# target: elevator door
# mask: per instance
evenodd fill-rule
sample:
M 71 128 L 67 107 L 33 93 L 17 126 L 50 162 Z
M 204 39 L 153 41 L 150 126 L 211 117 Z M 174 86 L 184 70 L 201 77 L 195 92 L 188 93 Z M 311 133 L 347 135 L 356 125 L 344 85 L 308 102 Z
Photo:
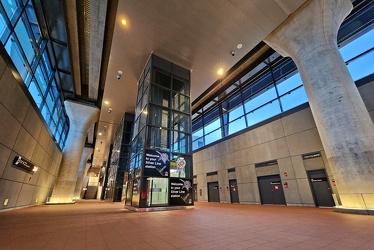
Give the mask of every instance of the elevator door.
M 219 189 L 218 182 L 212 182 L 208 183 L 208 201 L 211 202 L 220 202 L 219 193 Z
M 315 205 L 318 207 L 331 207 L 335 206 L 330 186 L 326 175 L 325 170 L 315 170 L 313 171 L 308 171 L 308 174 L 312 189 L 313 197 L 314 195 Z
M 238 192 L 237 183 L 236 179 L 232 179 L 234 180 L 229 180 L 230 191 L 231 203 L 239 203 L 239 199 Z
M 281 180 L 279 175 L 271 175 L 273 176 L 268 176 L 258 177 L 258 182 L 261 200 L 262 204 L 269 204 L 286 205 L 283 189 Z

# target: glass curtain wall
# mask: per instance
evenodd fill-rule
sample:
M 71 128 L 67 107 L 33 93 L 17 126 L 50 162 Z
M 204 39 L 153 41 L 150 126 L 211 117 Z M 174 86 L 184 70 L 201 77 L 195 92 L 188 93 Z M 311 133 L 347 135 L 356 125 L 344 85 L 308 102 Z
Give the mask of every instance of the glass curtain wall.
M 190 72 L 157 56 L 152 55 L 139 81 L 135 118 L 129 169 L 129 183 L 127 190 L 126 205 L 142 208 L 160 206 L 193 205 L 192 190 L 192 161 L 190 101 Z
M 193 121 L 192 126 L 192 143 L 193 151 L 233 134 L 255 125 L 277 115 L 308 102 L 307 97 L 300 76 L 294 63 L 291 58 L 283 58 L 276 51 L 271 56 L 243 76 L 201 109 L 193 113 L 192 117 Z M 338 42 L 342 56 L 345 61 L 354 81 L 356 81 L 374 73 L 374 13 L 374 2 L 366 5 L 363 9 L 356 11 L 343 23 L 339 31 L 338 38 Z M 360 22 L 361 27 L 357 27 L 357 22 Z
M 35 13 L 32 0 L 8 0 L 0 2 L 0 38 L 2 45 L 5 49 L 35 102 L 51 132 L 62 150 L 64 146 L 68 131 L 68 120 L 62 105 L 59 92 L 56 83 L 61 81 L 56 71 L 56 61 L 51 52 L 51 47 L 50 42 L 42 33 L 40 29 L 38 20 Z

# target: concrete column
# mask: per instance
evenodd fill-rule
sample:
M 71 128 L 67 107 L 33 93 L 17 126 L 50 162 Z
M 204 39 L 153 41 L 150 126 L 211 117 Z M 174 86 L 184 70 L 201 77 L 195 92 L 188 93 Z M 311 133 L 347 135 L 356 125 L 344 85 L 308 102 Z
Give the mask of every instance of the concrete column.
M 93 152 L 93 148 L 89 148 L 85 147 L 83 150 L 83 151 L 79 167 L 78 172 L 78 174 L 75 189 L 73 199 L 75 200 L 80 199 L 80 195 L 82 190 L 83 178 L 86 172 L 87 172 L 86 167 L 88 158 L 90 157 Z M 87 165 L 90 166 L 90 165 L 91 164 Z
M 70 121 L 69 133 L 66 142 L 62 160 L 59 172 L 53 191 L 52 195 L 48 203 L 70 203 L 72 202 L 77 179 L 79 164 L 81 159 L 85 141 L 88 129 L 98 120 L 100 111 L 98 108 L 77 103 L 70 101 L 64 101 L 65 108 Z
M 309 0 L 294 13 L 265 39 L 266 43 L 282 55 L 291 57 L 296 64 L 301 76 L 309 101 L 312 112 L 336 183 L 343 207 L 347 208 L 374 209 L 374 126 L 360 95 L 341 56 L 336 43 L 339 26 L 352 9 L 352 3 L 348 0 Z

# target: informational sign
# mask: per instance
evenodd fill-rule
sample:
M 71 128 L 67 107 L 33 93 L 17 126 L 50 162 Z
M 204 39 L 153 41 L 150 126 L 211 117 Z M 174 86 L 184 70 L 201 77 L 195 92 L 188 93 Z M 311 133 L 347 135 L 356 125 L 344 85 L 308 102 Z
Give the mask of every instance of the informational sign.
M 308 159 L 321 157 L 321 153 L 317 152 L 315 153 L 314 153 L 302 155 L 302 157 L 304 160 Z
M 189 205 L 193 205 L 193 193 L 192 180 L 190 179 L 170 178 L 170 205 L 183 205 L 181 206 Z
M 19 168 L 26 171 L 27 173 L 32 174 L 39 168 L 34 164 L 28 160 L 20 156 L 16 156 L 14 159 L 13 164 Z
M 144 176 L 157 177 L 165 177 L 169 176 L 170 163 L 169 154 L 170 153 L 162 151 L 147 149 L 145 150 L 144 169 Z

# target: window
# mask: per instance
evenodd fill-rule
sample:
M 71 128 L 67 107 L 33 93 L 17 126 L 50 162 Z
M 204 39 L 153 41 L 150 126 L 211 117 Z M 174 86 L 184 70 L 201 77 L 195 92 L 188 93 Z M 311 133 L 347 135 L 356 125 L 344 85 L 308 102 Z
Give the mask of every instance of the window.
M 246 72 L 240 80 L 235 82 L 207 104 L 203 108 L 192 114 L 193 119 L 192 130 L 192 143 L 193 151 L 221 139 L 226 136 L 234 134 L 248 127 L 252 126 L 291 109 L 308 102 L 307 96 L 299 73 L 294 62 L 289 58 L 282 58 L 276 51 L 271 56 L 256 66 L 251 71 Z M 358 15 L 352 15 L 350 19 L 346 19 L 345 24 L 341 26 L 342 34 L 350 34 L 357 37 L 340 49 L 341 54 L 354 81 L 358 80 L 369 75 L 374 74 L 374 28 L 370 23 L 372 20 L 366 13 Z M 356 27 L 358 21 L 364 27 L 371 25 L 371 30 L 358 35 L 351 31 L 363 32 Z M 350 39 L 348 35 L 343 39 Z M 345 41 L 339 41 L 342 45 Z
M 60 100 L 56 82 L 59 79 L 57 71 L 53 72 L 54 67 L 51 63 L 51 59 L 47 51 L 51 49 L 50 41 L 46 38 L 42 37 L 39 27 L 38 21 L 31 0 L 23 0 L 21 5 L 21 0 L 7 0 L 0 2 L 0 32 L 1 40 L 8 54 L 24 82 L 41 113 L 52 134 L 59 145 L 61 149 L 63 149 L 68 131 L 68 122 Z M 53 63 L 57 60 L 53 58 Z M 53 78 L 54 74 L 57 78 Z

